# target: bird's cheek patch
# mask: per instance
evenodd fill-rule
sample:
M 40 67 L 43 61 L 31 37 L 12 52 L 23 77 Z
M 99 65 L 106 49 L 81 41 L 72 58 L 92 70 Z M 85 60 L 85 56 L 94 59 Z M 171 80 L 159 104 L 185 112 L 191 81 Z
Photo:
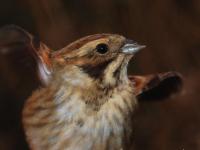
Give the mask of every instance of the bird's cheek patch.
M 82 70 L 86 73 L 91 77 L 96 79 L 102 77 L 103 74 L 108 65 L 114 60 L 112 59 L 99 63 L 95 64 L 84 64 L 81 66 L 79 67 L 83 69 Z
M 155 74 L 143 76 L 129 76 L 129 78 L 132 82 L 135 88 L 135 90 L 134 91 L 139 101 L 142 100 L 161 100 L 166 98 L 173 94 L 179 92 L 182 86 L 182 79 L 181 75 L 175 72 L 167 72 L 165 73 Z

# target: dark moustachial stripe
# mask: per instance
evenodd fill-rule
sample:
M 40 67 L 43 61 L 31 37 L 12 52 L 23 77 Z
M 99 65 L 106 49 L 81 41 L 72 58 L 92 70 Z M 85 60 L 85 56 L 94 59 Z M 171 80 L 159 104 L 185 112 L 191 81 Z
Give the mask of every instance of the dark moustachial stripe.
M 80 66 L 84 72 L 86 72 L 90 77 L 94 78 L 98 79 L 97 78 L 101 77 L 101 75 L 102 75 L 104 71 L 107 67 L 113 60 L 114 59 L 110 59 L 110 60 L 97 64 L 93 65 L 95 64 L 88 64 L 81 66 Z
M 121 64 L 120 67 L 117 68 L 113 74 L 113 75 L 115 78 L 119 78 L 121 69 Z

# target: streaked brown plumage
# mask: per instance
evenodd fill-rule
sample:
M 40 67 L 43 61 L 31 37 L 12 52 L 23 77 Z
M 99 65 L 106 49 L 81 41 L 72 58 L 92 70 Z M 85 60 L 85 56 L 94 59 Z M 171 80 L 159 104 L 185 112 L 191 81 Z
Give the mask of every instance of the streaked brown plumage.
M 131 130 L 129 118 L 136 105 L 136 99 L 133 92 L 133 86 L 129 80 L 126 73 L 126 69 L 128 62 L 132 56 L 132 54 L 125 54 L 121 51 L 121 47 L 126 44 L 126 40 L 123 36 L 108 34 L 103 34 L 101 35 L 95 35 L 84 38 L 51 55 L 52 69 L 52 76 L 49 80 L 48 86 L 34 92 L 25 105 L 23 113 L 24 119 L 23 121 L 27 136 L 33 149 L 89 149 L 119 149 L 124 148 L 123 139 L 127 137 Z M 97 51 L 97 45 L 102 44 L 102 43 L 108 45 L 108 52 L 102 54 Z
M 102 150 L 109 149 L 113 150 L 122 149 L 128 149 L 129 138 L 132 133 L 131 123 L 132 123 L 131 117 L 137 104 L 138 95 L 141 95 L 151 89 L 157 87 L 167 79 L 173 79 L 180 80 L 180 77 L 175 73 L 168 73 L 155 76 L 155 75 L 143 77 L 133 76 L 127 77 L 127 67 L 128 63 L 135 53 L 142 47 L 120 35 L 110 34 L 98 34 L 85 37 L 56 52 L 51 51 L 48 47 L 38 41 L 32 36 L 20 28 L 12 26 L 4 29 L 4 30 L 21 35 L 23 34 L 24 40 L 18 41 L 18 44 L 26 45 L 27 49 L 36 61 L 38 74 L 44 85 L 32 94 L 25 104 L 23 112 L 23 122 L 26 136 L 32 150 L 60 150 L 64 149 L 75 150 Z M 161 88 L 163 91 L 167 88 Z M 175 84 L 170 81 L 171 85 Z M 12 41 L 9 43 L 17 43 Z M 175 90 L 168 93 L 174 92 Z

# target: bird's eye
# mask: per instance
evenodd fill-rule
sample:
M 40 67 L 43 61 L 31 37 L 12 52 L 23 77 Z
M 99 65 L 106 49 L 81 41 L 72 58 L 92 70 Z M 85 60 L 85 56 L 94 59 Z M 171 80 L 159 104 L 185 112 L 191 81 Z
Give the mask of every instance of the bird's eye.
M 105 54 L 108 50 L 109 49 L 107 44 L 101 43 L 102 44 L 98 44 L 96 47 L 96 51 L 101 54 Z

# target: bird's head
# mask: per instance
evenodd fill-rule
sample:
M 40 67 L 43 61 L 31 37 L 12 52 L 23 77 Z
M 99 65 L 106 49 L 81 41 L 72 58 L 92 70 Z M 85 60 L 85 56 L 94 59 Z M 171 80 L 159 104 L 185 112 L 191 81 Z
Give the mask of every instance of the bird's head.
M 97 34 L 95 35 L 88 36 L 74 42 L 68 46 L 57 52 L 53 53 L 53 58 L 56 68 L 61 68 L 61 70 L 65 69 L 65 71 L 70 72 L 72 68 L 77 70 L 85 79 L 88 78 L 102 87 L 113 87 L 117 85 L 117 84 L 128 83 L 129 81 L 127 74 L 127 66 L 129 61 L 133 56 L 136 53 L 141 49 L 145 47 L 137 44 L 137 43 L 127 39 L 122 36 L 114 34 Z

